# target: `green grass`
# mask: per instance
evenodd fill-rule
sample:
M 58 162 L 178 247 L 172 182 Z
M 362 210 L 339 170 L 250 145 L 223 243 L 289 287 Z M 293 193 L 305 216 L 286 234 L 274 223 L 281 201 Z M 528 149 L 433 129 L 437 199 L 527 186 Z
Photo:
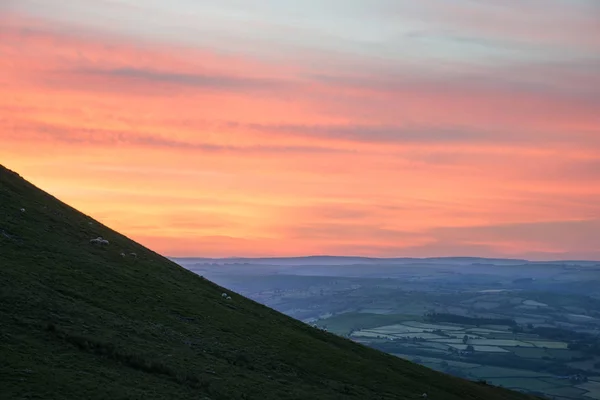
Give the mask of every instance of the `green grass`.
M 319 326 L 325 325 L 329 331 L 344 335 L 352 331 L 374 328 L 397 324 L 409 320 L 414 320 L 414 316 L 401 315 L 395 314 L 353 313 L 346 313 L 334 316 L 318 322 Z
M 524 395 L 451 377 L 311 327 L 234 293 L 231 302 L 221 298 L 224 289 L 184 269 L 55 199 L 0 166 L 0 394 L 2 399 L 193 399 L 197 400 L 364 399 L 415 399 L 426 391 L 432 399 L 462 400 L 476 399 L 499 400 L 526 399 Z M 98 235 L 108 239 L 111 243 L 106 249 L 90 245 L 88 240 Z M 382 326 L 399 322 L 393 317 L 383 316 Z M 122 251 L 137 253 L 137 259 L 119 256 Z
M 549 356 L 545 349 L 541 348 L 531 347 L 511 347 L 506 349 L 520 357 L 527 358 L 536 359 L 540 359 Z

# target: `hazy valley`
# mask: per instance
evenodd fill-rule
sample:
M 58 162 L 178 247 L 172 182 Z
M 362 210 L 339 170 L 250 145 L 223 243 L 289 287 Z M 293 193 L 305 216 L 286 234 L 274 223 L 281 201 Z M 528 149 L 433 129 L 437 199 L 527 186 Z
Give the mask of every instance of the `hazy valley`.
M 470 258 L 398 259 L 378 259 L 347 257 L 308 257 L 303 258 L 237 259 L 207 259 L 181 258 L 173 260 L 194 272 L 290 316 L 369 346 L 453 375 L 559 399 L 600 399 L 600 263 L 588 261 L 533 262 L 518 260 Z

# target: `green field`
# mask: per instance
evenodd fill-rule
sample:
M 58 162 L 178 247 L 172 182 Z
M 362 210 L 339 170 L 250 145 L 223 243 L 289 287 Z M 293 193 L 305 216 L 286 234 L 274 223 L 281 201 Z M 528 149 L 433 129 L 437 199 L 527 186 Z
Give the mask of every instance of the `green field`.
M 540 307 L 547 307 L 548 305 L 544 303 L 539 302 L 534 300 L 526 300 L 521 303 L 527 306 Z
M 394 353 L 396 356 L 412 360 L 417 358 L 427 362 L 432 363 L 441 364 L 445 362 L 449 365 L 454 367 L 467 369 L 479 367 L 481 366 L 479 364 L 475 364 L 457 361 L 441 359 L 440 358 L 419 356 L 412 355 L 399 353 Z
M 392 336 L 399 338 L 411 338 L 415 337 L 422 338 L 428 340 L 437 340 L 442 339 L 442 337 L 438 335 L 430 333 L 402 333 L 400 334 L 395 334 Z
M 449 347 L 447 344 L 443 343 L 436 342 L 430 341 L 428 341 L 423 343 L 419 343 L 420 347 L 431 348 L 437 349 L 440 350 L 444 350 L 444 354 L 445 352 L 446 354 Z
M 495 385 L 502 386 L 507 388 L 516 389 L 528 389 L 528 390 L 544 392 L 549 389 L 560 387 L 556 385 L 537 378 L 528 378 L 510 377 L 508 378 L 488 378 L 487 380 Z
M 437 329 L 447 331 L 462 331 L 464 328 L 460 326 L 452 325 L 446 325 L 432 324 L 414 321 L 407 321 L 402 324 L 408 326 L 409 326 L 426 329 L 435 330 Z
M 600 369 L 596 368 L 595 367 L 596 364 L 600 362 L 600 357 L 597 357 L 590 360 L 582 361 L 578 361 L 569 363 L 568 365 L 574 368 L 579 368 L 579 369 L 592 371 L 600 373 Z
M 520 357 L 527 358 L 534 358 L 532 359 L 541 358 L 549 355 L 548 354 L 545 349 L 533 347 L 522 347 L 518 348 L 512 347 L 506 349 L 509 350 Z
M 483 328 L 500 331 L 510 331 L 511 328 L 509 326 L 505 325 L 482 325 Z
M 357 313 L 344 313 L 326 319 L 326 326 L 329 331 L 343 335 L 345 335 L 353 331 L 381 327 L 398 323 L 409 320 L 414 320 L 415 316 L 410 316 L 395 314 L 379 314 Z
M 532 340 L 526 342 L 529 343 L 535 346 L 535 347 L 542 348 L 554 349 L 565 350 L 568 348 L 568 344 L 564 342 L 550 341 L 543 341 L 539 340 L 531 341 Z
M 463 344 L 463 339 L 455 338 L 451 338 L 443 337 L 445 338 L 435 339 L 431 340 L 432 342 L 450 344 Z
M 419 333 L 429 331 L 429 329 L 415 327 L 402 324 L 393 324 L 395 325 L 380 326 L 382 327 L 364 329 L 374 332 L 391 333 Z
M 590 382 L 587 382 L 577 386 L 578 388 L 586 391 L 586 396 L 593 399 L 600 400 L 600 382 L 588 381 Z
M 534 347 L 533 344 L 516 340 L 496 339 L 474 339 L 468 341 L 469 344 L 478 345 L 496 346 L 511 347 L 521 346 L 522 347 Z
M 565 386 L 561 387 L 547 389 L 543 392 L 551 396 L 560 396 L 562 399 L 567 398 L 578 398 L 591 399 L 588 397 L 583 397 L 587 392 L 585 390 L 570 386 Z
M 581 353 L 577 351 L 573 351 L 568 349 L 558 349 L 548 348 L 544 350 L 549 356 L 558 359 L 566 360 L 570 360 L 574 357 L 579 356 L 581 356 Z
M 506 332 L 501 330 L 497 330 L 481 328 L 471 328 L 467 329 L 468 332 L 472 332 L 482 334 L 506 334 Z
M 509 351 L 504 349 L 500 347 L 494 346 L 477 345 L 473 346 L 475 351 L 483 352 L 500 353 L 508 353 Z M 463 344 L 449 344 L 449 346 L 459 350 L 466 350 L 468 346 L 469 345 Z
M 360 331 L 358 332 L 354 332 L 351 336 L 351 337 L 362 338 L 374 338 L 393 339 L 397 337 L 398 336 L 375 332 L 365 331 Z
M 505 368 L 489 366 L 482 366 L 474 372 L 479 376 L 485 378 L 491 378 L 496 377 L 500 378 L 509 377 L 519 378 L 524 377 L 551 377 L 554 375 L 547 373 L 540 373 L 532 371 L 517 369 Z

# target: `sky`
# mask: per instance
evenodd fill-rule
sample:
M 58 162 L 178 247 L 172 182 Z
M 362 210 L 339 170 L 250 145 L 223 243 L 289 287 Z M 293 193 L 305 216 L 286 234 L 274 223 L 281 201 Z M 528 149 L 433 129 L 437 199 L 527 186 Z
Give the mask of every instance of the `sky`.
M 160 253 L 171 256 L 289 256 L 308 255 L 524 257 L 530 259 L 600 259 L 600 1 L 596 0 L 168 0 L 0 0 L 0 162 L 55 196 Z

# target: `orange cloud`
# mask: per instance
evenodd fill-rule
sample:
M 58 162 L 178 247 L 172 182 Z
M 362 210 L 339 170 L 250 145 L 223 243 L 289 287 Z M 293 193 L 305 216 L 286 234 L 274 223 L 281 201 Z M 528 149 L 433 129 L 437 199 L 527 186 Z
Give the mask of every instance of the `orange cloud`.
M 586 227 L 596 225 L 600 214 L 599 121 L 596 92 L 583 95 L 567 86 L 520 85 L 518 80 L 492 79 L 498 71 L 487 71 L 490 80 L 472 80 L 467 77 L 430 75 L 399 66 L 400 73 L 375 76 L 370 68 L 342 72 L 306 65 L 289 65 L 193 48 L 180 48 L 78 30 L 16 15 L 0 17 L 0 160 L 43 188 L 145 244 L 169 255 L 298 255 L 302 254 L 437 255 L 472 252 L 476 255 L 528 254 L 556 256 L 593 255 L 594 244 L 572 233 L 583 226 L 564 221 L 588 221 Z M 573 240 L 546 234 L 546 227 L 569 232 Z M 540 226 L 521 235 L 505 226 Z

